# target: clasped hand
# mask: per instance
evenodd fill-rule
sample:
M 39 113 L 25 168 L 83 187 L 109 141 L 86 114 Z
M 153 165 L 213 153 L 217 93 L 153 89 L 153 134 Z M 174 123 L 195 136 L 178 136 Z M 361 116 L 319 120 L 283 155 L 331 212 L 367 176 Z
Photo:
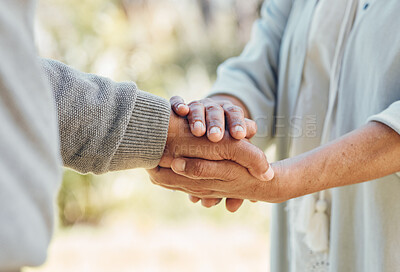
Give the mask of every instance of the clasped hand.
M 201 198 L 203 206 L 210 207 L 219 203 L 222 198 L 227 198 L 226 203 L 227 209 L 233 212 L 240 207 L 244 199 L 277 202 L 281 201 L 274 172 L 270 166 L 263 151 L 251 144 L 248 140 L 255 135 L 257 129 L 254 121 L 245 118 L 243 109 L 234 105 L 228 100 L 203 99 L 186 105 L 180 97 L 172 97 L 171 102 L 172 108 L 167 141 L 164 154 L 157 168 L 148 170 L 152 182 L 163 187 L 188 193 L 192 201 L 197 203 Z

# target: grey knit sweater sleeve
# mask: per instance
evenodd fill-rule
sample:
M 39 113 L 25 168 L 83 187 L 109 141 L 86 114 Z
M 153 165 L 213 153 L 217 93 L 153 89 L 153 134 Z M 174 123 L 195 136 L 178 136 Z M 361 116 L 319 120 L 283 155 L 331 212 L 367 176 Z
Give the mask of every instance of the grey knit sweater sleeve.
M 79 72 L 64 64 L 53 60 L 42 59 L 41 63 L 53 91 L 57 107 L 62 158 L 65 166 L 72 168 L 83 173 L 92 172 L 97 174 L 111 171 L 128 169 L 140 167 L 145 168 L 151 168 L 157 165 L 162 155 L 166 141 L 170 114 L 170 104 L 164 99 L 139 90 L 135 84 L 130 82 L 118 83 L 114 82 L 109 79 L 91 74 Z

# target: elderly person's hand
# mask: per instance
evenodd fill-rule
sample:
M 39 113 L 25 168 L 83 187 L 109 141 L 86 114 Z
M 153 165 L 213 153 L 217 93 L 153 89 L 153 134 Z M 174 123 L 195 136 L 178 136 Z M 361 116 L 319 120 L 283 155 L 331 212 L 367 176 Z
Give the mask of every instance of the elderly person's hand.
M 197 158 L 175 158 L 171 164 L 172 169 L 159 168 L 151 170 L 150 174 L 154 183 L 159 183 L 165 186 L 186 192 L 202 198 L 219 198 L 223 197 L 256 200 L 270 202 L 281 202 L 297 197 L 336 187 L 350 185 L 372 180 L 400 172 L 400 163 L 398 159 L 400 152 L 400 137 L 397 131 L 379 122 L 368 122 L 366 125 L 320 147 L 297 156 L 273 163 L 270 167 L 274 169 L 275 177 L 270 181 L 265 182 L 253 177 L 245 168 L 232 161 L 210 161 Z
M 222 140 L 226 128 L 232 137 L 238 140 L 246 138 L 249 139 L 255 135 L 257 127 L 255 122 L 247 118 L 249 115 L 244 105 L 237 99 L 232 97 L 221 95 L 194 101 L 186 105 L 183 99 L 179 96 L 175 96 L 170 99 L 171 106 L 175 113 L 180 116 L 183 117 L 187 116 L 191 132 L 197 137 L 201 137 L 206 134 L 209 140 L 213 142 L 218 142 Z
M 263 181 L 252 176 L 246 168 L 234 162 L 225 160 L 223 161 L 211 161 L 202 159 L 186 158 L 178 158 L 173 160 L 172 165 L 172 169 L 159 167 L 148 171 L 151 177 L 152 182 L 159 185 L 176 190 L 180 190 L 198 198 L 206 198 L 219 199 L 225 197 L 229 199 L 245 199 L 276 203 L 284 201 L 292 197 L 291 190 L 288 190 L 289 186 L 286 182 L 280 182 L 279 178 L 282 172 L 279 162 L 271 166 L 275 172 L 275 177 L 270 181 Z
M 251 175 L 265 181 L 273 179 L 273 172 L 269 165 L 264 152 L 246 140 L 237 140 L 231 137 L 226 132 L 222 140 L 217 143 L 211 142 L 207 138 L 194 136 L 188 129 L 187 121 L 171 112 L 171 114 L 167 140 L 163 157 L 161 158 L 160 167 L 169 167 L 174 158 L 183 157 L 191 157 L 200 158 L 208 160 L 229 160 L 237 163 L 248 169 Z
M 257 131 L 257 127 L 255 122 L 247 118 L 249 114 L 244 104 L 236 98 L 224 95 L 218 95 L 212 97 L 191 102 L 187 105 L 181 97 L 175 96 L 170 99 L 171 106 L 175 113 L 182 117 L 187 117 L 191 131 L 194 135 L 200 137 L 206 134 L 209 140 L 213 142 L 218 142 L 222 139 L 226 129 L 234 139 L 240 140 L 244 138 L 251 139 Z M 200 200 L 203 206 L 208 207 L 212 207 L 219 203 L 222 199 L 206 198 L 200 198 L 189 195 L 189 198 L 194 204 Z M 229 211 L 234 212 L 240 207 L 243 202 L 241 199 L 228 199 L 226 201 L 226 206 Z
M 205 137 L 196 137 L 190 132 L 188 124 L 186 120 L 177 116 L 171 112 L 170 124 L 166 146 L 164 154 L 159 164 L 159 168 L 170 168 L 173 159 L 181 157 L 192 157 L 215 161 L 222 160 L 230 160 L 242 166 L 252 175 L 261 180 L 267 181 L 272 179 L 274 174 L 267 161 L 264 152 L 259 149 L 246 140 L 235 140 L 226 133 L 222 140 L 217 143 L 213 143 Z M 228 200 L 227 204 L 230 211 L 235 210 L 233 206 L 240 206 L 242 200 Z M 175 189 L 179 190 L 179 188 L 173 188 L 167 184 L 157 182 L 157 184 L 170 189 Z M 205 204 L 212 202 L 214 206 L 218 200 L 204 200 Z M 148 173 L 152 173 L 151 169 Z

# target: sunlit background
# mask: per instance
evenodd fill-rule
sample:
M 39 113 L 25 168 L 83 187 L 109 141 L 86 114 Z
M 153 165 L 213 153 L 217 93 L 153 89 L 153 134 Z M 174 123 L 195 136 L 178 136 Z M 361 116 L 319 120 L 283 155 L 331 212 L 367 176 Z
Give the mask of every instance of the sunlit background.
M 190 203 L 183 193 L 170 191 L 153 186 L 142 169 L 97 176 L 80 174 L 65 169 L 62 187 L 58 199 L 59 210 L 54 239 L 50 247 L 48 261 L 40 268 L 23 270 L 33 272 L 94 271 L 98 272 L 155 271 L 269 271 L 269 205 L 261 203 L 246 203 L 235 215 L 226 211 L 223 205 L 209 209 Z M 39 4 L 36 31 L 36 39 L 41 56 L 59 60 L 80 70 L 109 77 L 117 81 L 136 81 L 140 89 L 168 98 L 173 95 L 183 96 L 187 101 L 204 97 L 215 79 L 216 68 L 223 60 L 239 54 L 249 37 L 252 23 L 258 15 L 261 0 L 41 0 Z

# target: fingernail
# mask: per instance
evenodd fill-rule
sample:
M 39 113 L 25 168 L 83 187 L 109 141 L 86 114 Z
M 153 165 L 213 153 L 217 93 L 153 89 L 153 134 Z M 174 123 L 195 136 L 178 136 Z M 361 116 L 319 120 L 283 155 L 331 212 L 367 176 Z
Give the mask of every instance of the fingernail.
M 244 128 L 242 126 L 238 125 L 233 128 L 233 132 L 244 132 Z
M 186 161 L 182 159 L 175 159 L 173 163 L 174 165 L 175 170 L 179 172 L 184 172 L 185 170 L 186 165 Z
M 185 104 L 180 104 L 176 107 L 178 111 L 180 109 L 185 106 L 183 105 Z
M 274 177 L 274 172 L 272 168 L 273 167 L 269 167 L 267 171 L 262 175 L 262 178 L 267 181 L 269 181 L 273 179 Z
M 217 127 L 212 127 L 210 130 L 210 134 L 221 134 L 221 129 Z
M 193 126 L 194 129 L 197 129 L 202 131 L 204 127 L 203 123 L 200 121 L 196 121 Z

